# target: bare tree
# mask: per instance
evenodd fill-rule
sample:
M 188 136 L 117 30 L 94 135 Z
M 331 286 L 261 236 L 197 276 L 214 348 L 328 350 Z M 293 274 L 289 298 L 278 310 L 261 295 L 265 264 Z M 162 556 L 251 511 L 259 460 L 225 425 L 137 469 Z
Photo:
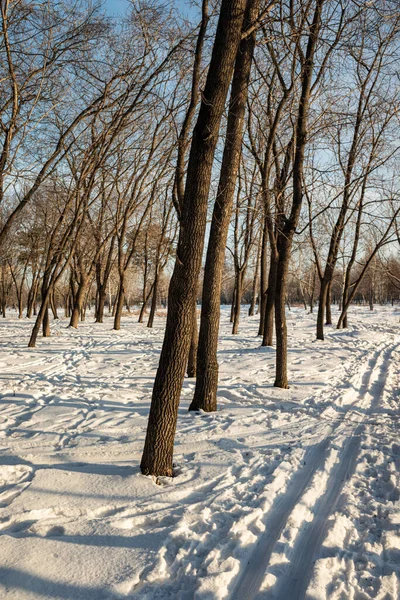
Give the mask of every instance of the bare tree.
M 173 472 L 172 460 L 179 399 L 190 347 L 191 325 L 193 318 L 193 307 L 201 264 L 206 222 L 208 199 L 214 157 L 222 115 L 233 72 L 235 60 L 240 41 L 245 8 L 245 0 L 222 1 L 212 56 L 197 122 L 194 129 L 189 158 L 181 219 L 176 261 L 169 289 L 167 322 L 163 346 L 153 391 L 144 450 L 141 463 L 141 471 L 146 474 L 171 476 Z

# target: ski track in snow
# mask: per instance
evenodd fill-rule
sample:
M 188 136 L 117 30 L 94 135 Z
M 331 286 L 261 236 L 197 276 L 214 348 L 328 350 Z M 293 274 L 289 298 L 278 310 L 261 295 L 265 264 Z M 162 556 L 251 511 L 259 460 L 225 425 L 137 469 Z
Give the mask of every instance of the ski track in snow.
M 395 308 L 372 313 L 363 309 L 354 310 L 355 324 L 345 332 L 327 328 L 327 342 L 314 342 L 314 316 L 295 309 L 289 315 L 291 389 L 273 389 L 274 350 L 257 346 L 257 319 L 243 319 L 239 336 L 231 336 L 226 312 L 221 326 L 219 403 L 221 410 L 213 414 L 186 414 L 195 383 L 185 379 L 176 438 L 176 479 L 142 477 L 138 470 L 152 385 L 161 345 L 163 320 L 159 318 L 155 330 L 149 330 L 127 318 L 121 332 L 110 331 L 110 321 L 103 325 L 80 324 L 78 331 L 65 330 L 65 321 L 54 322 L 54 338 L 39 341 L 37 350 L 25 348 L 30 323 L 11 319 L 1 323 L 0 352 L 1 383 L 0 396 L 0 598 L 24 600 L 38 599 L 113 600 L 120 598 L 198 600 L 324 599 L 395 600 L 399 597 L 400 551 L 399 469 L 400 455 L 396 428 L 399 415 L 399 324 Z
M 296 541 L 283 579 L 277 590 L 262 595 L 263 598 L 274 597 L 303 600 L 308 586 L 310 573 L 328 526 L 328 518 L 334 510 L 340 494 L 346 482 L 353 472 L 358 454 L 362 433 L 364 429 L 363 423 L 366 417 L 372 414 L 382 395 L 386 381 L 389 359 L 397 344 L 373 353 L 362 376 L 361 386 L 357 395 L 357 399 L 346 412 L 347 419 L 355 411 L 356 421 L 360 416 L 360 410 L 365 410 L 365 415 L 361 417 L 361 421 L 346 438 L 339 453 L 338 462 L 333 463 L 324 494 L 316 498 L 314 507 L 309 507 L 313 514 L 312 522 L 302 529 Z M 251 560 L 233 596 L 235 599 L 254 600 L 261 586 L 274 544 L 278 539 L 288 519 L 310 482 L 312 477 L 325 461 L 327 448 L 335 442 L 332 434 L 314 448 L 311 456 L 305 456 L 305 467 L 296 476 L 296 480 L 280 502 L 279 510 L 273 510 L 271 516 L 271 526 L 260 541 L 254 552 L 255 558 Z M 344 420 L 343 415 L 332 427 L 333 435 L 340 430 Z M 368 407 L 368 396 L 372 399 Z M 277 533 L 271 535 L 271 528 Z

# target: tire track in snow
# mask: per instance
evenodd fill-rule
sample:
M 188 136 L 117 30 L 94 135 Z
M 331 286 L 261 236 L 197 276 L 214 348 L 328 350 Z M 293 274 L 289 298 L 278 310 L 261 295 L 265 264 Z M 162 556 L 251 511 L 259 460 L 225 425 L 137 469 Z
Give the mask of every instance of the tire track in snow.
M 341 417 L 334 422 L 331 435 L 315 446 L 306 454 L 305 464 L 293 477 L 284 495 L 277 498 L 265 523 L 266 529 L 256 546 L 246 568 L 239 577 L 238 583 L 232 595 L 232 600 L 253 600 L 261 588 L 273 550 L 291 514 L 306 490 L 313 476 L 325 461 L 327 453 L 337 431 L 345 421 L 347 414 L 354 410 L 359 415 L 359 409 L 365 410 L 365 414 L 345 440 L 339 458 L 339 462 L 334 465 L 328 480 L 325 493 L 316 500 L 314 517 L 310 524 L 302 529 L 298 535 L 288 568 L 284 575 L 282 585 L 276 584 L 270 594 L 264 592 L 263 598 L 273 597 L 282 600 L 303 600 L 307 589 L 313 565 L 327 530 L 329 517 L 334 510 L 343 488 L 354 469 L 364 427 L 363 423 L 376 407 L 383 393 L 388 374 L 389 360 L 392 353 L 400 344 L 395 343 L 375 352 L 368 362 L 361 381 L 361 386 L 357 395 L 357 399 Z M 375 382 L 372 378 L 377 372 L 377 377 Z M 365 406 L 371 396 L 369 406 Z

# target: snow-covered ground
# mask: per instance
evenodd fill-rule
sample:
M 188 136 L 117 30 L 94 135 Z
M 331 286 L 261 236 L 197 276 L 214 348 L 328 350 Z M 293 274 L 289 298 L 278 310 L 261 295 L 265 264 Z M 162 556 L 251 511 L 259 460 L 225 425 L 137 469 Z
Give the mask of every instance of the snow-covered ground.
M 125 317 L 121 332 L 112 331 L 111 319 L 104 324 L 82 323 L 77 331 L 66 329 L 66 320 L 53 323 L 53 338 L 38 340 L 38 349 L 26 348 L 31 323 L 10 318 L 0 321 L 0 600 L 98 600 L 167 598 L 185 600 L 313 599 L 396 600 L 400 595 L 400 516 L 399 493 L 400 441 L 398 432 L 400 381 L 400 328 L 398 308 L 378 307 L 373 313 L 364 308 L 351 309 L 351 326 L 346 332 L 328 328 L 325 342 L 315 342 L 315 317 L 298 308 L 289 312 L 291 389 L 274 389 L 274 350 L 259 347 L 256 318 L 243 317 L 239 335 L 231 336 L 227 310 L 223 310 L 219 356 L 220 367 L 219 410 L 216 414 L 187 414 L 187 408 L 193 393 L 193 380 L 185 380 L 176 439 L 176 478 L 156 481 L 138 472 L 152 387 L 162 339 L 164 320 L 158 317 L 153 331 Z

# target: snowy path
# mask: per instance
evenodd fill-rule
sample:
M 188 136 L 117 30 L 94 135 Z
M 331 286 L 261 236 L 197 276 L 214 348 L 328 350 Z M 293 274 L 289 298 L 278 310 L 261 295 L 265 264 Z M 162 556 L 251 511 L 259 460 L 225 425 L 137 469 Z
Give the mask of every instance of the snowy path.
M 363 377 L 363 382 L 358 394 L 357 408 L 367 406 L 362 421 L 345 441 L 339 456 L 339 461 L 333 468 L 328 480 L 325 493 L 317 500 L 312 523 L 303 530 L 296 543 L 288 571 L 282 585 L 279 589 L 279 593 L 282 598 L 293 598 L 293 600 L 301 600 L 304 596 L 307 588 L 312 567 L 317 556 L 328 526 L 328 519 L 334 511 L 340 495 L 344 486 L 354 471 L 359 452 L 362 435 L 364 430 L 363 421 L 372 415 L 382 396 L 387 380 L 389 361 L 393 352 L 399 345 L 398 344 L 375 353 L 369 361 Z
M 168 598 L 182 600 L 263 599 L 396 600 L 399 596 L 400 550 L 400 517 L 399 494 L 400 449 L 398 434 L 400 374 L 398 313 L 390 308 L 374 314 L 360 309 L 354 326 L 347 331 L 328 330 L 327 343 L 314 343 L 314 317 L 299 310 L 290 312 L 290 390 L 273 389 L 273 351 L 258 347 L 256 319 L 243 319 L 241 334 L 231 337 L 227 320 L 223 321 L 219 359 L 221 366 L 219 401 L 221 410 L 214 414 L 187 414 L 195 383 L 185 380 L 178 425 L 175 457 L 178 477 L 157 482 L 140 475 L 139 466 L 151 389 L 161 343 L 163 322 L 160 318 L 154 331 L 127 320 L 121 332 L 112 332 L 109 325 L 82 324 L 77 331 L 66 330 L 63 322 L 55 324 L 55 335 L 33 351 L 25 347 L 29 323 L 14 321 L 0 323 L 0 366 L 2 370 L 0 399 L 0 598 L 7 600 L 100 600 Z
M 339 455 L 339 461 L 332 467 L 324 494 L 318 498 L 312 510 L 313 518 L 312 522 L 302 530 L 296 542 L 286 574 L 275 595 L 276 597 L 297 600 L 304 598 L 308 585 L 311 571 L 327 529 L 329 517 L 333 512 L 345 483 L 353 473 L 359 450 L 363 428 L 362 422 L 371 414 L 381 398 L 386 383 L 389 360 L 396 345 L 376 352 L 367 362 L 356 404 L 356 412 L 358 416 L 360 407 L 364 408 L 371 397 L 371 401 L 360 424 L 346 438 Z M 334 436 L 329 436 L 314 448 L 311 456 L 306 455 L 305 460 L 306 466 L 296 476 L 296 480 L 280 502 L 287 505 L 287 509 L 279 518 L 277 514 L 270 515 L 277 531 L 275 536 L 271 535 L 271 528 L 264 536 L 268 544 L 266 548 L 260 540 L 260 547 L 256 548 L 256 567 L 252 566 L 252 559 L 234 595 L 235 599 L 252 600 L 260 588 L 273 547 L 284 527 L 289 515 L 300 500 L 312 477 L 325 461 L 327 447 L 334 442 Z M 344 421 L 344 414 L 332 427 L 334 435 Z M 347 420 L 354 410 L 352 405 L 345 413 Z M 264 554 L 264 560 L 260 563 L 258 556 Z

